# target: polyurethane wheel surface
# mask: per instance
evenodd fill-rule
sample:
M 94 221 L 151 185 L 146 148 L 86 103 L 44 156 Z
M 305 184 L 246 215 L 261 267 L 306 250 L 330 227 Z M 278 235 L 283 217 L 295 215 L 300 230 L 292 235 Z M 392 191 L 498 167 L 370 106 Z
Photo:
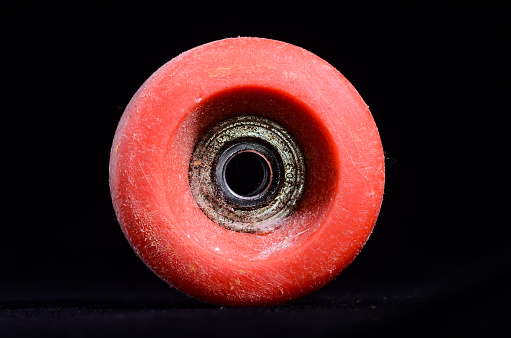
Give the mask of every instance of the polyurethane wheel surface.
M 336 69 L 317 56 L 299 47 L 278 41 L 258 38 L 232 38 L 208 43 L 181 54 L 160 68 L 141 86 L 128 105 L 120 121 L 113 142 L 110 161 L 110 186 L 114 208 L 123 232 L 136 253 L 155 274 L 184 293 L 207 302 L 224 305 L 268 305 L 284 303 L 311 293 L 328 283 L 350 264 L 363 247 L 371 233 L 379 213 L 384 188 L 384 158 L 379 134 L 369 109 L 355 89 Z

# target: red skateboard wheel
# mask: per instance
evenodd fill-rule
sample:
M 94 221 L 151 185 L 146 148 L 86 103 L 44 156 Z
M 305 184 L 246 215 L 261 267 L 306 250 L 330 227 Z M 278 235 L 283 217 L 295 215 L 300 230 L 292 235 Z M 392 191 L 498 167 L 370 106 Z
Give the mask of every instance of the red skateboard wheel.
M 363 247 L 372 231 L 380 210 L 384 185 L 384 157 L 377 128 L 367 106 L 354 88 L 337 70 L 317 56 L 301 48 L 278 41 L 256 38 L 235 38 L 208 43 L 181 54 L 157 70 L 134 95 L 121 118 L 112 146 L 110 162 L 110 187 L 114 208 L 122 230 L 136 253 L 155 274 L 182 292 L 207 302 L 225 305 L 268 305 L 284 303 L 311 293 L 328 283 L 350 264 Z

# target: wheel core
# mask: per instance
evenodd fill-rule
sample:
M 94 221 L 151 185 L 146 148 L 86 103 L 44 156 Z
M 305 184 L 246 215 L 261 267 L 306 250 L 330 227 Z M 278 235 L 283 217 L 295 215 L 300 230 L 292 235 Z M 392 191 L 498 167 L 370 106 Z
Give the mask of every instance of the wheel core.
M 276 122 L 264 117 L 252 115 L 242 115 L 224 120 L 210 128 L 199 140 L 191 157 L 189 171 L 190 186 L 195 200 L 202 211 L 217 224 L 230 230 L 253 233 L 264 233 L 276 229 L 280 220 L 288 216 L 297 207 L 305 188 L 305 160 L 301 149 L 292 135 Z

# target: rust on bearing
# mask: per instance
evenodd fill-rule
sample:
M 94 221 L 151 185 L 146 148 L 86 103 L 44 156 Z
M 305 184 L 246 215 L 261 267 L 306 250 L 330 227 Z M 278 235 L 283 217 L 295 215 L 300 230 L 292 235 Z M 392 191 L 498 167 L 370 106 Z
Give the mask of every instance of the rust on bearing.
M 216 124 L 205 133 L 198 141 L 192 154 L 189 164 L 189 182 L 192 194 L 200 209 L 215 223 L 227 229 L 240 232 L 255 233 L 267 233 L 279 227 L 283 220 L 297 207 L 305 189 L 306 166 L 303 153 L 294 137 L 281 126 L 272 120 L 260 116 L 250 115 L 241 115 L 227 119 Z M 232 191 L 225 182 L 225 168 L 217 165 L 226 166 L 232 156 L 244 152 L 255 153 L 270 165 L 271 175 L 267 187 L 255 196 L 244 197 L 229 193 Z

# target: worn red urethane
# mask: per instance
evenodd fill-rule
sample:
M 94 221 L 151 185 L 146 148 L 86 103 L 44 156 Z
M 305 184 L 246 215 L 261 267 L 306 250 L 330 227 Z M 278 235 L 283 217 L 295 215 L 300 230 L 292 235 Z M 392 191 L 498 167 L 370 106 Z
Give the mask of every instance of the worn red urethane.
M 187 294 L 207 302 L 235 306 L 280 304 L 307 295 L 328 283 L 350 264 L 365 244 L 373 228 L 380 210 L 384 185 L 384 157 L 377 128 L 367 106 L 355 89 L 336 69 L 315 55 L 301 48 L 274 40 L 255 38 L 235 38 L 217 41 L 197 47 L 178 56 L 156 71 L 135 94 L 123 114 L 113 141 L 110 162 L 110 186 L 114 208 L 123 232 L 136 253 L 159 277 Z M 299 208 L 275 230 L 265 235 L 241 233 L 227 230 L 213 223 L 200 211 L 191 194 L 188 181 L 189 159 L 198 137 L 213 124 L 235 114 L 253 114 L 269 117 L 288 129 L 295 137 L 304 151 L 307 163 L 307 186 Z

